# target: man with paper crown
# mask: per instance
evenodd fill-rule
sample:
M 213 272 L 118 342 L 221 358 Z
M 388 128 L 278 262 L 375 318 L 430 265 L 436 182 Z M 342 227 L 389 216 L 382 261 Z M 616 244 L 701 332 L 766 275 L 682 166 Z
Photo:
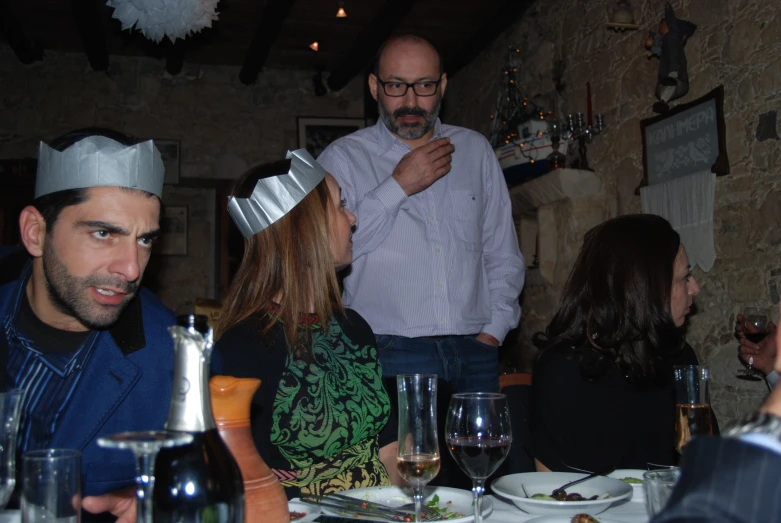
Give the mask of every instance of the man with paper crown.
M 31 449 L 70 448 L 81 450 L 83 496 L 98 496 L 122 489 L 118 495 L 84 498 L 84 508 L 94 512 L 131 510 L 134 515 L 132 484 L 136 473 L 132 453 L 98 448 L 97 437 L 120 432 L 162 429 L 167 416 L 173 370 L 173 344 L 166 327 L 175 324 L 175 315 L 140 285 L 159 226 L 164 168 L 159 152 L 151 141 L 131 145 L 99 134 L 88 135 L 80 131 L 63 136 L 53 148 L 40 143 L 34 202 L 22 210 L 19 219 L 22 242 L 32 258 L 19 278 L 0 287 L 0 317 L 3 326 L 0 348 L 7 388 L 26 389 L 17 441 L 19 455 Z

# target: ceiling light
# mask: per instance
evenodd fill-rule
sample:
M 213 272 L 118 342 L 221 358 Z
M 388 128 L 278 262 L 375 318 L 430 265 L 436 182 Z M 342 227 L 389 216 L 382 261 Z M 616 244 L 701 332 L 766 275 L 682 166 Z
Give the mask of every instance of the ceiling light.
M 339 2 L 338 5 L 338 10 L 336 14 L 337 19 L 338 18 L 343 18 L 347 17 L 347 14 L 343 6 L 343 2 Z
M 309 45 L 309 48 L 316 52 L 320 51 L 319 50 L 319 44 L 316 40 Z

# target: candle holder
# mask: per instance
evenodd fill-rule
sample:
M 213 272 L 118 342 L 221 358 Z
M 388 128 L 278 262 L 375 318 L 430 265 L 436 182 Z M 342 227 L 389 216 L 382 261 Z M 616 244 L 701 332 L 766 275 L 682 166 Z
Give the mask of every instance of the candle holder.
M 577 142 L 577 155 L 571 166 L 572 168 L 592 171 L 588 163 L 587 152 L 587 145 L 592 141 L 594 137 L 600 134 L 604 131 L 604 118 L 602 114 L 597 114 L 594 125 L 586 125 L 583 113 L 579 112 L 574 116 L 570 113 L 567 118 L 567 132 L 569 135 L 570 147 L 574 147 Z

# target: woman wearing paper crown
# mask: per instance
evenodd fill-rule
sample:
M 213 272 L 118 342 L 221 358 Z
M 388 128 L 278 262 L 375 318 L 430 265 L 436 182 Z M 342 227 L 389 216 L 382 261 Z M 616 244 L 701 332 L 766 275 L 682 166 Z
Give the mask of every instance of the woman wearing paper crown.
M 211 373 L 258 378 L 263 382 L 253 400 L 251 425 L 256 448 L 286 488 L 288 498 L 304 494 L 323 494 L 364 486 L 389 485 L 396 474 L 396 428 L 389 398 L 384 388 L 373 334 L 367 323 L 354 311 L 342 308 L 336 270 L 352 262 L 351 235 L 356 219 L 343 205 L 339 185 L 304 149 L 288 154 L 288 161 L 250 170 L 239 179 L 227 208 L 245 238 L 245 255 L 224 303 Z

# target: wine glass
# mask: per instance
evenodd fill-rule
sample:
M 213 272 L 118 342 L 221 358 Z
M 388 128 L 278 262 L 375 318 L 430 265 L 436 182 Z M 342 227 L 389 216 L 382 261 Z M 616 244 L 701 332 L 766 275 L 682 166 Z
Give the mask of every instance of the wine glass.
M 509 410 L 505 395 L 498 393 L 457 393 L 452 396 L 446 422 L 446 438 L 451 454 L 460 467 L 473 481 L 474 503 L 474 523 L 482 523 L 482 499 L 485 481 L 499 466 L 507 456 L 512 440 Z
M 438 474 L 440 466 L 440 457 L 438 445 L 436 407 L 437 375 L 410 374 L 397 376 L 399 414 L 397 464 L 399 474 L 412 486 L 415 509 L 415 522 L 422 521 L 421 515 L 424 486 Z
M 743 312 L 744 322 L 744 326 L 743 335 L 749 340 L 757 344 L 761 342 L 769 333 L 769 310 L 759 307 L 746 307 Z M 740 379 L 751 381 L 759 381 L 763 379 L 762 373 L 753 368 L 753 356 L 750 356 L 747 365 L 743 367 L 737 372 L 736 377 Z
M 694 434 L 712 434 L 712 428 L 709 395 L 709 368 L 705 366 L 684 365 L 673 367 L 676 405 L 675 438 L 675 446 L 678 453 L 682 453 L 683 448 Z
M 99 438 L 98 445 L 105 448 L 120 449 L 127 449 L 132 451 L 136 459 L 136 481 L 137 487 L 136 492 L 137 502 L 136 523 L 153 523 L 153 513 L 152 496 L 154 488 L 154 469 L 155 459 L 160 449 L 185 445 L 193 441 L 192 434 L 164 431 L 146 431 L 144 432 L 131 432 L 121 433 Z
M 20 389 L 12 389 L 0 394 L 0 440 L 0 509 L 5 508 L 14 490 L 16 483 L 16 441 L 21 415 L 21 407 L 24 391 Z

